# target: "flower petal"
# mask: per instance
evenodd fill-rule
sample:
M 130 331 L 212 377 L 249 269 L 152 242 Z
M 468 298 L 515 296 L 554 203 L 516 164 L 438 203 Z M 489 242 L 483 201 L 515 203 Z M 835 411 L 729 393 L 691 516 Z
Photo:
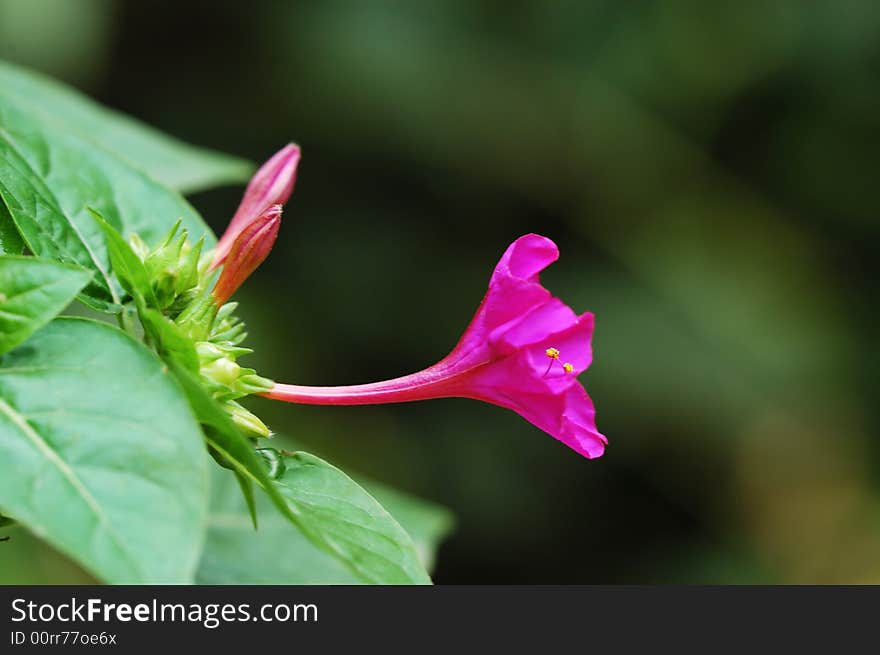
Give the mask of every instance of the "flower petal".
M 531 310 L 507 323 L 496 327 L 489 336 L 489 343 L 498 354 L 505 355 L 527 346 L 535 344 L 544 344 L 542 348 L 559 347 L 547 340 L 550 335 L 560 333 L 577 324 L 578 318 L 574 312 L 558 298 L 552 298 L 545 303 L 534 306 Z
M 563 413 L 563 421 L 561 433 L 557 438 L 576 451 L 588 458 L 595 458 L 602 455 L 607 444 L 607 438 L 598 431 L 595 424 L 595 409 L 592 401 L 584 388 L 580 384 L 570 388 L 565 397 L 565 409 Z
M 557 259 L 559 254 L 556 245 L 548 238 L 533 234 L 522 236 L 508 247 L 494 270 L 490 280 L 488 290 L 460 342 L 453 351 L 453 356 L 461 356 L 462 350 L 473 353 L 486 350 L 490 333 L 498 327 L 522 316 L 549 300 L 552 296 L 539 282 L 538 274 Z M 470 355 L 465 358 L 469 360 L 476 358 Z
M 479 399 L 511 409 L 530 422 L 585 457 L 592 459 L 603 455 L 607 440 L 605 436 L 599 433 L 595 425 L 595 411 L 592 401 L 583 387 L 578 383 L 570 386 L 563 394 L 541 394 L 525 393 L 503 396 L 496 393 L 491 397 L 481 396 Z
M 497 265 L 489 285 L 504 277 L 512 277 L 534 282 L 538 282 L 538 274 L 559 258 L 559 252 L 557 246 L 551 239 L 535 234 L 528 234 L 519 238 L 509 246 Z
M 557 382 L 564 382 L 566 378 L 574 378 L 588 368 L 592 361 L 592 347 L 591 342 L 594 325 L 594 316 L 589 312 L 575 318 L 575 322 L 561 331 L 547 335 L 543 341 L 522 348 L 521 351 L 531 364 L 533 372 L 538 374 L 552 386 Z M 545 351 L 548 347 L 555 348 L 559 353 L 558 363 L 551 368 L 552 375 L 543 375 L 547 369 L 548 358 Z M 563 368 L 565 364 L 570 365 L 571 370 L 567 371 Z

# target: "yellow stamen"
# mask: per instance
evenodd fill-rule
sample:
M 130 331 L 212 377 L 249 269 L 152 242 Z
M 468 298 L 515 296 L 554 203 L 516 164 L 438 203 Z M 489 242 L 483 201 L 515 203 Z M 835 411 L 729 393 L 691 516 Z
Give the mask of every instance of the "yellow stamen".
M 552 347 L 547 349 L 546 349 L 545 353 L 549 358 L 554 359 L 558 359 L 560 355 L 560 351 L 557 349 Z
M 566 362 L 563 364 L 563 368 L 567 374 L 568 372 L 569 374 L 573 372 L 573 365 L 570 363 Z

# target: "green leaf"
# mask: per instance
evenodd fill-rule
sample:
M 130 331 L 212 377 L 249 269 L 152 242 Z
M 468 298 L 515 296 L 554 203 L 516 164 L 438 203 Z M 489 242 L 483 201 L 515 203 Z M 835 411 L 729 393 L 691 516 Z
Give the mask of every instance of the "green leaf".
M 138 301 L 145 300 L 152 305 L 156 303 L 149 275 L 144 264 L 131 247 L 113 226 L 106 222 L 100 214 L 90 208 L 86 208 L 102 230 L 106 239 L 106 245 L 112 270 L 126 292 Z
M 26 340 L 34 331 L 43 326 L 67 306 L 91 278 L 91 272 L 54 262 L 30 257 L 5 255 L 0 257 L 0 356 Z
M 298 525 L 298 519 L 273 482 L 262 459 L 255 451 L 253 442 L 244 436 L 227 413 L 202 385 L 198 377 L 175 360 L 168 360 L 167 364 L 176 376 L 187 397 L 198 420 L 208 428 L 205 439 L 208 445 L 225 464 L 245 478 L 254 482 L 266 492 L 277 508 L 293 523 Z
M 227 471 L 217 468 L 212 477 L 212 494 L 208 536 L 196 580 L 201 584 L 362 584 L 364 580 L 356 575 L 339 560 L 314 545 L 274 510 L 267 498 L 257 497 L 257 509 L 260 514 L 260 530 L 255 533 L 251 524 L 246 506 L 232 477 Z M 439 541 L 451 524 L 450 512 L 433 504 L 366 481 L 363 485 L 378 492 L 385 500 L 392 499 L 386 507 L 412 537 L 425 565 L 432 561 Z
M 0 200 L 0 254 L 4 254 L 19 255 L 24 253 L 24 243 L 19 233 L 17 228 L 4 204 Z
M 316 457 L 305 453 L 295 453 L 284 458 L 286 470 L 278 480 L 271 478 L 261 457 L 255 452 L 253 442 L 243 436 L 225 411 L 202 386 L 196 377 L 175 362 L 170 362 L 200 421 L 210 427 L 206 437 L 208 445 L 236 472 L 260 486 L 283 515 L 302 531 L 311 542 L 339 559 L 365 581 L 386 584 L 430 584 L 430 579 L 418 559 L 418 555 L 410 537 L 378 503 L 344 473 Z
M 4 469 L 0 481 L 0 511 L 16 519 L 108 583 L 191 583 L 204 538 L 208 493 L 208 463 L 201 431 L 177 385 L 158 358 L 129 336 L 107 324 L 81 319 L 58 318 L 35 333 L 27 342 L 0 358 L 0 459 Z
M 0 93 L 0 196 L 28 248 L 36 255 L 82 266 L 97 273 L 82 298 L 97 309 L 117 312 L 121 291 L 109 274 L 109 261 L 103 232 L 86 208 L 93 207 L 123 236 L 136 233 L 149 243 L 158 241 L 179 218 L 192 236 L 206 235 L 212 245 L 213 235 L 192 207 L 180 196 L 96 145 L 73 134 L 38 112 L 23 111 Z
M 238 483 L 249 514 L 250 515 L 254 530 L 258 530 L 259 526 L 255 495 L 254 494 L 253 481 L 237 471 L 233 471 Z
M 285 457 L 286 470 L 277 482 L 281 493 L 296 511 L 301 529 L 316 543 L 335 555 L 365 581 L 378 584 L 430 584 L 430 578 L 421 563 L 411 537 L 377 501 L 342 471 L 313 455 L 298 451 Z
M 65 131 L 75 133 L 107 150 L 153 177 L 156 181 L 181 192 L 191 192 L 223 184 L 246 181 L 253 169 L 253 165 L 247 161 L 188 145 L 138 121 L 102 106 L 75 90 L 42 75 L 0 61 L 0 97 L 31 113 L 49 117 L 59 122 Z
M 257 494 L 256 507 L 260 518 L 259 530 L 255 532 L 246 504 L 232 474 L 222 468 L 214 467 L 211 484 L 211 511 L 209 515 L 207 539 L 196 577 L 197 584 L 267 584 L 364 584 L 363 580 L 357 576 L 339 560 L 316 546 L 283 516 L 276 511 L 271 502 L 264 494 Z
M 139 315 L 145 330 L 151 337 L 160 356 L 166 362 L 175 361 L 192 373 L 199 373 L 199 360 L 197 352 L 191 339 L 183 333 L 182 329 L 160 312 L 151 308 L 139 307 Z
M 413 496 L 377 482 L 359 478 L 359 483 L 403 526 L 415 544 L 424 567 L 429 571 L 433 569 L 439 544 L 452 532 L 455 522 L 452 512 L 446 508 Z

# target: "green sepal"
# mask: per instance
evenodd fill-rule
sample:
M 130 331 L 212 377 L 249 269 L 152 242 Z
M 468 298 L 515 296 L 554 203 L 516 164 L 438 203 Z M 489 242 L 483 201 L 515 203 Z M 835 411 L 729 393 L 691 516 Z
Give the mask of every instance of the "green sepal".
M 109 256 L 112 269 L 124 290 L 135 300 L 142 298 L 150 305 L 156 305 L 156 298 L 153 292 L 150 276 L 143 262 L 131 246 L 116 229 L 105 220 L 99 212 L 89 207 L 88 211 L 104 233 Z
M 139 307 L 139 314 L 145 330 L 152 339 L 158 353 L 163 360 L 167 362 L 172 360 L 178 362 L 192 373 L 198 373 L 200 366 L 199 358 L 193 343 L 177 325 L 155 309 L 144 307 Z
M 211 293 L 204 290 L 201 295 L 189 304 L 175 319 L 176 323 L 193 342 L 207 341 L 217 312 L 217 308 Z

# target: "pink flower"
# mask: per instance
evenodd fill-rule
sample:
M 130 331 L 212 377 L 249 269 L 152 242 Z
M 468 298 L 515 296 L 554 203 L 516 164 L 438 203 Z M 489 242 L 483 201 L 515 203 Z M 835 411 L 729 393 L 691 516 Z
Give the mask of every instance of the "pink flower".
M 592 359 L 591 340 L 595 320 L 590 312 L 578 316 L 564 303 L 550 294 L 539 282 L 539 273 L 558 258 L 558 249 L 550 239 L 530 233 L 518 239 L 504 253 L 491 278 L 488 291 L 462 338 L 450 354 L 437 364 L 420 372 L 386 381 L 353 386 L 321 387 L 277 384 L 264 396 L 284 401 L 312 404 L 350 405 L 402 402 L 445 397 L 460 397 L 476 399 L 511 409 L 587 458 L 595 458 L 603 454 L 607 439 L 596 429 L 594 405 L 576 376 L 589 367 Z
M 259 169 L 249 182 L 242 200 L 235 214 L 215 249 L 211 271 L 224 263 L 237 237 L 248 225 L 257 220 L 273 205 L 283 205 L 291 195 L 295 183 L 297 167 L 300 159 L 300 151 L 298 146 L 291 143 L 280 150 Z
M 222 271 L 213 289 L 214 302 L 219 306 L 223 305 L 266 258 L 271 251 L 278 234 L 283 206 L 278 204 L 272 206 L 264 213 L 244 228 L 233 242 Z

